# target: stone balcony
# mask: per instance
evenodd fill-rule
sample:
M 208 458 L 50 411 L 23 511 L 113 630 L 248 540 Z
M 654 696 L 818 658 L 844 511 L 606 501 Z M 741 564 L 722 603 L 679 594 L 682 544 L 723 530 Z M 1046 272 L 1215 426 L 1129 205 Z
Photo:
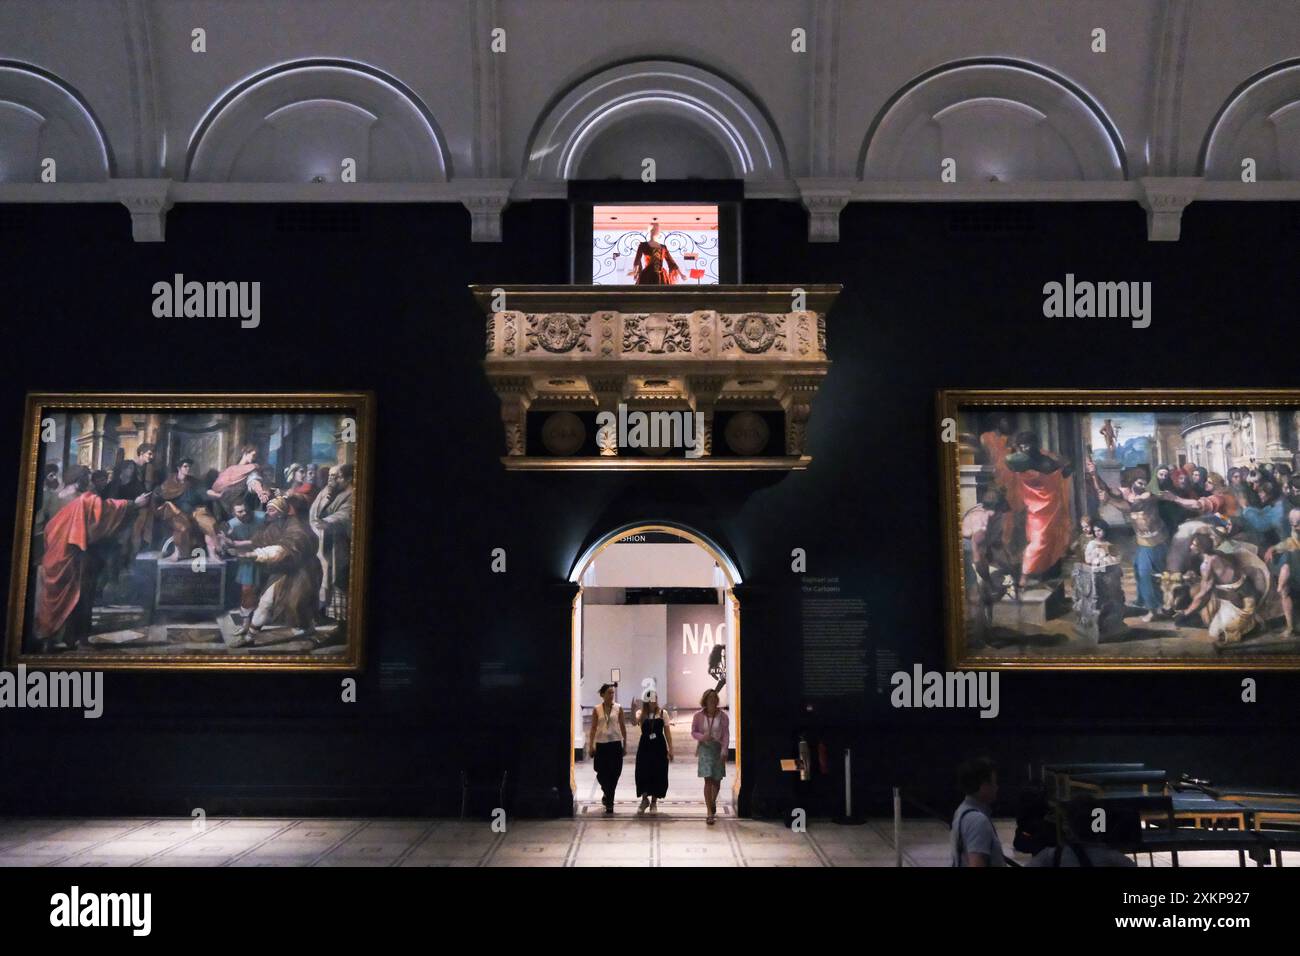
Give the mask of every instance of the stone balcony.
M 502 460 L 511 469 L 631 469 L 794 470 L 808 467 L 805 443 L 813 399 L 831 364 L 826 354 L 826 314 L 841 289 L 838 285 L 779 286 L 765 285 L 701 286 L 471 286 L 472 292 L 486 316 L 485 372 L 500 400 L 506 453 Z M 612 427 L 607 412 L 622 425 L 632 412 L 688 412 L 699 425 L 703 440 L 688 450 L 672 442 L 638 443 L 634 429 Z

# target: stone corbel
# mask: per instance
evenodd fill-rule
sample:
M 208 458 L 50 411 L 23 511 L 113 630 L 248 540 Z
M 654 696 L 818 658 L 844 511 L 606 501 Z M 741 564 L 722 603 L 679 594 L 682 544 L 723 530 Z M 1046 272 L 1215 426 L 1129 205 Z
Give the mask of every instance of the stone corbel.
M 133 239 L 137 242 L 162 242 L 165 238 L 165 226 L 166 214 L 172 205 L 171 190 L 172 181 L 168 179 L 114 179 L 113 184 L 118 199 L 131 212 Z
M 473 242 L 502 242 L 502 213 L 509 203 L 512 180 L 500 180 L 498 181 L 478 181 L 474 183 L 472 191 L 462 197 L 462 203 L 471 214 L 471 238 Z
M 598 412 L 610 412 L 617 417 L 619 403 L 623 401 L 626 385 L 626 377 L 619 375 L 593 376 L 588 378 L 588 386 L 597 401 Z M 602 457 L 616 457 L 618 453 L 618 436 L 616 432 L 612 435 L 597 430 L 597 446 Z
M 810 242 L 839 242 L 839 216 L 851 198 L 851 181 L 816 179 L 802 179 L 796 181 L 799 188 L 801 201 L 809 216 L 808 238 Z
M 1182 212 L 1195 198 L 1201 179 L 1193 177 L 1144 177 L 1139 179 L 1141 194 L 1140 202 L 1147 213 L 1148 241 L 1177 241 L 1180 237 Z
M 714 411 L 716 403 L 724 385 L 724 379 L 719 376 L 688 376 L 687 384 L 688 401 L 693 412 L 703 414 L 703 456 L 712 456 Z
M 526 456 L 526 431 L 527 411 L 532 401 L 536 396 L 536 391 L 530 378 L 525 376 L 515 377 L 498 376 L 493 379 L 492 384 L 499 397 L 507 451 L 507 456 Z
M 812 403 L 818 388 L 817 379 L 795 378 L 787 381 L 785 391 L 781 398 L 781 403 L 785 416 L 786 454 L 793 456 L 801 456 L 805 454 L 807 431 L 807 424 L 811 415 Z

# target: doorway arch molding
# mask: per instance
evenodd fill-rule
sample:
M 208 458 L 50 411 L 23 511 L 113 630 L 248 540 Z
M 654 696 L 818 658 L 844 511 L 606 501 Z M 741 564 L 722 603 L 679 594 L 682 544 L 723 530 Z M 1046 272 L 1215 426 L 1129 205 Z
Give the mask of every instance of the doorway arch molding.
M 654 532 L 660 532 L 680 535 L 705 549 L 719 564 L 727 576 L 732 587 L 744 582 L 739 568 L 726 549 L 707 534 L 688 524 L 669 520 L 644 520 L 627 523 L 598 536 L 580 554 L 572 566 L 568 579 L 570 583 L 581 584 L 581 578 L 594 558 L 607 547 L 632 534 Z
M 676 535 L 705 550 L 717 563 L 728 580 L 723 599 L 725 619 L 730 630 L 733 656 L 727 663 L 736 756 L 732 787 L 734 806 L 740 808 L 743 779 L 741 616 L 736 590 L 743 582 L 741 570 L 728 551 L 709 535 L 686 523 L 669 520 L 643 520 L 624 524 L 597 536 L 583 549 L 573 564 L 568 579 L 577 588 L 572 603 L 570 635 L 570 716 L 568 744 L 570 790 L 576 791 L 574 744 L 577 727 L 577 696 L 579 676 L 579 650 L 582 639 L 583 575 L 603 550 L 633 534 L 658 532 Z

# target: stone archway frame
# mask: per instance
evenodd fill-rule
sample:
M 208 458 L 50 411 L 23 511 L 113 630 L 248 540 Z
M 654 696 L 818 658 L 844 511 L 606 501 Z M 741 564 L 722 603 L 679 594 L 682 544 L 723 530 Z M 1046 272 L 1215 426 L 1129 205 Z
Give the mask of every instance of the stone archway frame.
M 1118 130 L 1102 108 L 1089 94 L 1062 76 L 1030 63 L 1007 59 L 983 58 L 946 63 L 918 76 L 893 94 L 875 117 L 863 141 L 856 172 L 860 180 L 886 179 L 907 134 L 920 122 L 925 122 L 962 104 L 980 101 L 1005 101 L 1023 111 L 1056 121 L 1053 128 L 1065 139 L 1077 158 L 1085 181 L 1128 179 L 1126 151 Z
M 524 161 L 524 179 L 536 181 L 563 181 L 573 178 L 583 156 L 596 137 L 611 124 L 637 115 L 670 113 L 679 117 L 714 138 L 728 155 L 735 177 L 752 181 L 788 179 L 788 171 L 784 148 L 776 129 L 757 100 L 728 79 L 694 64 L 670 60 L 640 60 L 614 65 L 578 82 L 546 109 L 530 137 Z
M 423 164 L 416 177 L 424 182 L 447 182 L 452 176 L 451 160 L 445 136 L 427 106 L 414 91 L 392 75 L 360 62 L 338 59 L 309 59 L 280 64 L 239 81 L 210 107 L 190 137 L 186 155 L 185 180 L 225 181 L 219 173 L 229 168 L 248 139 L 269 116 L 310 101 L 334 101 L 371 116 L 405 122 L 409 137 L 424 140 L 427 149 L 414 155 Z
M 725 619 L 731 635 L 732 656 L 728 663 L 728 679 L 731 696 L 731 718 L 734 722 L 736 761 L 732 787 L 733 801 L 738 805 L 742 784 L 742 705 L 740 605 L 734 590 L 743 580 L 739 567 L 726 550 L 702 532 L 683 523 L 667 520 L 627 523 L 602 535 L 582 551 L 573 564 L 568 580 L 579 588 L 572 602 L 570 644 L 569 726 L 566 746 L 569 762 L 570 792 L 576 790 L 574 743 L 576 732 L 573 702 L 577 688 L 576 680 L 582 623 L 581 612 L 583 589 L 581 580 L 593 560 L 608 547 L 632 535 L 644 533 L 666 533 L 682 538 L 705 550 L 715 561 L 728 581 L 724 596 Z

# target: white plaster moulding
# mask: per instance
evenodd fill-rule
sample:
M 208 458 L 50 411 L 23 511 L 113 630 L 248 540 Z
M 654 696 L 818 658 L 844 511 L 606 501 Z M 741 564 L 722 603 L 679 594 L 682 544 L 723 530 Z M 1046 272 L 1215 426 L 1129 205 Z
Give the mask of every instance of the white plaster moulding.
M 174 202 L 366 202 L 458 202 L 475 196 L 505 194 L 511 202 L 567 198 L 567 184 L 500 180 L 457 179 L 446 183 L 234 183 L 172 182 L 169 191 Z M 849 202 L 982 202 L 1015 201 L 1054 202 L 1139 200 L 1142 194 L 1141 180 L 1106 182 L 937 183 L 928 181 L 852 181 L 826 180 L 832 190 L 848 192 Z M 15 203 L 119 201 L 114 179 L 100 182 L 0 183 L 0 202 Z M 1170 182 L 1196 181 L 1196 198 L 1223 201 L 1300 201 L 1300 181 L 1261 181 L 1251 184 L 1191 177 L 1170 177 Z M 797 199 L 818 189 L 819 179 L 803 179 L 775 184 L 745 184 L 745 199 Z M 1149 177 L 1145 180 L 1159 182 L 1161 177 Z
M 487 207 L 503 210 L 508 203 L 542 199 L 563 199 L 568 195 L 565 182 L 466 178 L 443 183 L 220 183 L 114 179 L 98 182 L 30 183 L 0 183 L 0 203 L 58 203 L 125 202 L 124 192 L 136 192 L 152 183 L 156 191 L 165 187 L 167 205 L 186 202 L 227 203 L 403 203 L 463 203 L 472 210 Z M 876 181 L 806 178 L 746 184 L 745 198 L 800 199 L 806 202 L 842 197 L 845 202 L 1099 202 L 1134 201 L 1149 209 L 1149 196 L 1172 192 L 1189 195 L 1187 201 L 1300 201 L 1300 181 L 1263 181 L 1248 183 L 1191 177 L 1147 177 L 1129 181 L 989 182 Z

